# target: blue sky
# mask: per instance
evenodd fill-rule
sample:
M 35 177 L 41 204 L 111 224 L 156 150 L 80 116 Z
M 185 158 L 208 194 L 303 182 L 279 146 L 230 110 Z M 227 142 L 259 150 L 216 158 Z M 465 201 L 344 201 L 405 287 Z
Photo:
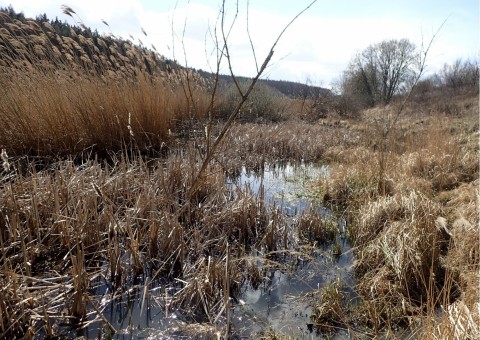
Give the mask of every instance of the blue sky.
M 307 80 L 328 88 L 339 76 L 354 55 L 371 44 L 387 39 L 407 38 L 418 46 L 423 42 L 428 42 L 441 25 L 446 20 L 429 53 L 427 62 L 430 72 L 439 71 L 445 63 L 452 63 L 458 58 L 479 59 L 479 0 L 392 0 L 388 1 L 372 0 L 319 0 L 290 27 L 280 41 L 265 76 L 271 79 L 279 79 L 303 82 Z M 196 68 L 208 69 L 215 61 L 212 55 L 213 42 L 208 33 L 215 27 L 220 1 L 208 0 L 127 0 L 0 0 L 0 6 L 4 7 L 10 5 L 29 16 L 45 13 L 51 18 L 55 17 L 73 23 L 72 19 L 61 12 L 62 3 L 72 7 L 86 25 L 102 32 L 109 32 L 109 28 L 102 24 L 101 19 L 108 21 L 112 33 L 127 38 L 131 35 L 142 40 L 146 46 L 154 45 L 159 53 Z M 310 3 L 310 1 L 272 0 L 249 0 L 249 28 L 259 64 L 268 53 L 270 47 L 285 24 Z M 239 75 L 253 76 L 255 72 L 255 62 L 248 38 L 246 26 L 246 0 L 240 0 L 239 17 L 229 40 L 234 71 Z M 234 1 L 227 0 L 227 20 L 232 18 Z M 147 38 L 141 32 L 142 26 L 147 33 Z M 228 71 L 225 65 L 221 71 Z

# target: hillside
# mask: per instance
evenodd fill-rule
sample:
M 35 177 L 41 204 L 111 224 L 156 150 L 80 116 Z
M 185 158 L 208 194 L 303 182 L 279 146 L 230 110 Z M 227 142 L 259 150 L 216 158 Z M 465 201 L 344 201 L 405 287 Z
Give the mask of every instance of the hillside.
M 330 90 L 318 86 L 314 86 L 301 83 L 283 80 L 260 79 L 259 84 L 265 85 L 283 95 L 293 98 L 308 98 L 331 94 Z M 234 84 L 230 75 L 220 74 L 219 77 L 219 81 L 223 87 L 228 87 Z M 214 78 L 215 74 L 201 70 L 196 70 L 199 74 L 208 79 Z M 250 78 L 240 76 L 236 76 L 237 80 L 240 82 L 247 82 Z
M 81 23 L 77 26 L 57 19 L 51 20 L 44 14 L 33 19 L 25 17 L 23 13 L 16 13 L 12 7 L 0 8 L 0 25 L 1 29 L 0 44 L 0 52 L 10 57 L 0 59 L 0 66 L 13 67 L 33 67 L 43 69 L 49 69 L 79 68 L 100 75 L 114 72 L 126 78 L 134 76 L 140 71 L 151 75 L 183 68 L 179 64 L 144 46 L 111 34 L 100 34 L 97 30 L 93 31 Z M 289 81 L 263 79 L 259 82 L 264 84 L 286 96 L 306 98 L 320 94 L 328 94 L 328 90 L 322 88 Z M 232 83 L 230 75 L 220 75 L 220 83 L 226 87 Z M 196 72 L 207 79 L 213 78 L 214 74 L 200 70 Z M 72 9 L 66 7 L 64 11 L 67 16 L 74 13 Z M 247 81 L 247 77 L 238 77 L 240 81 Z

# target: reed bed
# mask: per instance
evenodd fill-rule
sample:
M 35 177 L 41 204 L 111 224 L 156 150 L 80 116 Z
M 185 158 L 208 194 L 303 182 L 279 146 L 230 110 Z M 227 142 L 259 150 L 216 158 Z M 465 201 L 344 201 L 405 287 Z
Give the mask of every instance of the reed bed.
M 357 131 L 340 124 L 338 120 L 330 120 L 316 124 L 311 124 L 297 120 L 293 117 L 286 122 L 272 124 L 260 124 L 244 123 L 233 126 L 225 141 L 224 146 L 218 159 L 221 164 L 225 164 L 225 170 L 237 175 L 242 165 L 252 170 L 262 169 L 265 163 L 310 162 L 321 162 L 325 160 L 324 152 L 333 146 L 339 144 L 347 146 L 354 144 L 360 137 Z
M 206 114 L 210 101 L 209 86 L 205 80 L 192 71 L 181 69 L 155 52 L 113 36 L 98 36 L 87 30 L 77 32 L 71 29 L 70 37 L 59 35 L 59 28 L 55 28 L 47 21 L 40 24 L 32 20 L 22 22 L 9 18 L 5 13 L 0 13 L 0 94 L 2 98 L 0 105 L 3 122 L 0 132 L 0 145 L 8 150 L 10 155 L 64 156 L 82 153 L 108 153 L 120 151 L 132 146 L 142 150 L 159 151 L 173 141 L 172 133 L 182 129 L 189 120 Z M 186 100 L 186 87 L 187 79 L 192 95 Z
M 295 125 L 272 128 L 265 136 L 264 125 L 250 125 L 256 141 L 250 148 L 255 154 L 255 161 L 243 156 L 230 158 L 232 151 L 240 150 L 249 136 L 242 125 L 237 125 L 224 145 L 235 140 L 235 148 L 221 150 L 204 172 L 199 173 L 206 143 L 203 128 L 207 116 L 218 108 L 212 107 L 212 85 L 193 71 L 183 69 L 150 50 L 113 36 L 98 36 L 87 29 L 71 28 L 67 36 L 49 22 L 19 21 L 0 12 L 0 112 L 3 118 L 0 134 L 1 157 L 3 163 L 0 219 L 0 338 L 30 337 L 40 333 L 47 337 L 61 336 L 73 329 L 87 328 L 92 322 L 100 322 L 111 335 L 117 331 L 101 312 L 104 301 L 94 294 L 98 280 L 104 281 L 112 301 L 122 296 L 140 279 L 146 282 L 179 282 L 180 290 L 165 298 L 165 309 L 179 309 L 191 322 L 190 331 L 196 329 L 228 331 L 231 302 L 247 284 L 257 288 L 264 278 L 252 253 L 268 257 L 272 267 L 282 266 L 274 261 L 276 252 L 290 251 L 297 238 L 278 209 L 266 207 L 263 196 L 243 188 L 226 185 L 230 169 L 253 163 L 259 169 L 268 161 L 303 159 L 307 161 L 320 159 L 324 146 L 320 143 L 299 155 L 299 144 L 308 142 L 297 138 L 298 129 L 281 138 L 279 134 L 289 132 Z M 309 141 L 320 132 L 304 124 Z M 66 6 L 66 14 L 71 16 L 76 13 Z M 144 157 L 145 153 L 162 158 Z
M 431 338 L 479 338 L 479 230 L 478 97 L 463 98 L 443 109 L 437 105 L 427 114 L 418 114 L 412 107 L 386 139 L 378 138 L 381 118 L 394 116 L 394 107 L 368 110 L 359 120 L 309 119 L 311 123 L 293 118 L 277 123 L 263 124 L 246 123 L 233 125 L 205 171 L 199 173 L 207 144 L 204 131 L 206 117 L 222 117 L 221 107 L 212 106 L 212 84 L 190 70 L 183 69 L 142 46 L 111 36 L 100 36 L 73 28 L 67 37 L 48 22 L 14 20 L 0 12 L 0 113 L 3 118 L 0 133 L 2 167 L 0 201 L 0 338 L 30 338 L 38 334 L 47 337 L 63 336 L 62 323 L 81 330 L 93 322 L 101 322 L 111 335 L 117 331 L 103 315 L 93 282 L 102 279 L 112 300 L 123 294 L 140 278 L 147 282 L 177 282 L 179 289 L 165 298 L 165 309 L 178 308 L 190 322 L 179 326 L 184 334 L 211 337 L 229 333 L 231 305 L 246 285 L 258 287 L 266 275 L 256 263 L 267 263 L 263 269 L 279 268 L 276 255 L 291 251 L 301 243 L 331 243 L 336 237 L 336 228 L 313 211 L 307 211 L 291 226 L 280 210 L 266 206 L 263 195 L 227 183 L 245 168 L 260 171 L 267 163 L 296 162 L 327 162 L 331 173 L 320 181 L 315 191 L 324 202 L 345 215 L 350 243 L 355 246 L 358 305 L 346 306 L 342 282 L 338 281 L 314 293 L 312 325 L 322 330 L 350 326 L 355 318 L 367 335 L 391 334 L 397 326 L 410 326 L 414 335 Z M 284 120 L 285 112 L 274 112 L 269 117 Z M 50 161 L 37 164 L 38 157 L 51 156 Z M 64 8 L 67 15 L 76 14 L 69 8 Z M 146 158 L 145 152 L 162 158 Z M 281 100 L 276 96 L 262 99 Z
M 251 266 L 251 261 L 244 257 L 249 248 L 268 252 L 282 247 L 286 224 L 276 212 L 271 213 L 261 200 L 240 189 L 228 187 L 224 172 L 217 166 L 210 167 L 195 192 L 189 192 L 199 162 L 192 148 L 192 152 L 172 155 L 166 160 L 148 164 L 139 157 L 132 159 L 123 156 L 112 163 L 102 163 L 93 159 L 78 167 L 73 161 L 61 161 L 42 171 L 31 168 L 23 174 L 12 171 L 3 178 L 3 190 L 0 199 L 2 210 L 0 241 L 3 255 L 0 260 L 1 300 L 1 317 L 0 329 L 2 337 L 20 337 L 30 331 L 56 335 L 58 319 L 77 326 L 82 325 L 96 303 L 91 281 L 97 277 L 102 277 L 112 293 L 122 291 L 137 277 L 148 277 L 152 280 L 169 280 L 178 279 L 185 284 L 172 298 L 172 307 L 179 308 L 192 319 L 213 324 L 218 320 L 226 322 L 223 316 L 231 297 L 238 296 L 240 286 L 251 281 L 256 287 L 261 279 Z M 106 322 L 98 315 L 99 322 Z

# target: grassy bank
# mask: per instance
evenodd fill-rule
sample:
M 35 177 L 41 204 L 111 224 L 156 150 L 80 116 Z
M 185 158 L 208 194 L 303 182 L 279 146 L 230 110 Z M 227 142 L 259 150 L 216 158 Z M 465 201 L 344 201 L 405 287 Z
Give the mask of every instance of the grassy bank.
M 413 327 L 412 337 L 424 337 L 438 339 L 451 338 L 475 338 L 479 335 L 478 292 L 479 273 L 478 156 L 478 114 L 477 97 L 465 101 L 462 97 L 456 104 L 463 108 L 460 115 L 407 116 L 398 123 L 398 127 L 390 140 L 386 140 L 387 151 L 381 156 L 371 118 L 384 113 L 377 111 L 365 112 L 364 121 L 357 127 L 363 131 L 362 142 L 353 147 L 337 146 L 326 151 L 323 158 L 330 161 L 332 176 L 319 184 L 319 191 L 326 201 L 347 213 L 349 235 L 356 249 L 357 261 L 355 268 L 358 279 L 357 291 L 361 301 L 354 314 L 362 316 L 367 326 L 377 331 L 386 329 L 393 331 L 399 325 Z M 380 183 L 380 159 L 386 159 L 386 195 L 382 194 Z

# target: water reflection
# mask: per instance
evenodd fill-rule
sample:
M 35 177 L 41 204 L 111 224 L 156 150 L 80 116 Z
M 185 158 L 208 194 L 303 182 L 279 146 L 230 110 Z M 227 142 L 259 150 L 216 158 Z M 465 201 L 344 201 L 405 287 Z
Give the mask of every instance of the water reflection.
M 314 338 L 321 335 L 313 332 L 310 326 L 312 291 L 324 287 L 340 277 L 342 282 L 346 287 L 347 291 L 353 299 L 353 293 L 349 287 L 353 287 L 352 265 L 354 258 L 344 233 L 346 225 L 344 219 L 336 219 L 334 215 L 329 209 L 314 203 L 311 186 L 312 182 L 320 177 L 329 175 L 329 169 L 327 165 L 302 164 L 298 165 L 284 164 L 282 165 L 266 165 L 264 170 L 259 172 L 249 172 L 244 168 L 238 179 L 231 184 L 249 188 L 252 192 L 264 197 L 269 204 L 282 208 L 283 212 L 293 220 L 307 208 L 314 209 L 327 219 L 333 219 L 338 224 L 339 232 L 336 242 L 341 246 L 341 255 L 334 256 L 330 245 L 309 249 L 312 253 L 308 256 L 308 260 L 301 260 L 295 255 L 296 263 L 288 269 L 281 269 L 271 270 L 266 275 L 267 279 L 261 287 L 256 289 L 247 286 L 240 302 L 235 308 L 234 317 L 234 325 L 239 336 L 253 337 L 263 330 L 268 328 L 287 336 L 297 337 Z M 340 338 L 347 337 L 346 333 L 339 332 L 335 337 Z
M 264 197 L 267 202 L 273 205 L 282 206 L 284 211 L 287 215 L 292 216 L 302 212 L 311 202 L 311 198 L 312 190 L 309 190 L 309 185 L 315 180 L 319 178 L 328 176 L 330 168 L 326 165 L 307 164 L 303 163 L 297 164 L 285 163 L 283 164 L 266 164 L 261 171 L 250 171 L 244 167 L 239 177 L 229 183 L 233 186 L 238 185 L 244 188 L 248 188 L 253 193 Z M 325 209 L 325 213 L 329 212 Z
M 298 338 L 313 338 L 318 336 L 309 327 L 311 313 L 312 291 L 323 287 L 340 277 L 347 287 L 353 286 L 351 266 L 354 260 L 348 243 L 342 232 L 345 228 L 345 222 L 341 219 L 337 219 L 331 211 L 316 203 L 311 184 L 320 177 L 329 175 L 329 168 L 325 165 L 303 164 L 286 164 L 266 165 L 261 172 L 248 171 L 244 167 L 239 177 L 230 181 L 229 185 L 233 187 L 237 186 L 261 197 L 271 206 L 279 207 L 290 219 L 292 227 L 295 219 L 307 209 L 314 209 L 327 219 L 334 220 L 339 226 L 340 231 L 335 242 L 341 246 L 341 255 L 333 256 L 331 245 L 315 246 L 305 249 L 294 249 L 295 255 L 283 254 L 281 259 L 282 265 L 278 267 L 262 266 L 264 259 L 263 254 L 252 254 L 259 257 L 258 262 L 266 279 L 258 289 L 245 286 L 242 293 L 233 310 L 233 336 L 255 338 L 263 330 L 270 328 L 281 334 Z M 148 282 L 147 278 L 141 278 L 129 285 L 128 291 L 111 292 L 104 277 L 98 276 L 93 283 L 92 295 L 96 296 L 97 308 L 118 332 L 112 336 L 93 307 L 89 319 L 92 323 L 74 335 L 89 338 L 140 339 L 172 339 L 187 338 L 178 331 L 178 325 L 187 321 L 178 313 L 169 309 L 170 298 L 175 294 L 175 287 L 170 283 L 161 284 Z M 342 337 L 344 333 L 339 333 L 336 337 Z

